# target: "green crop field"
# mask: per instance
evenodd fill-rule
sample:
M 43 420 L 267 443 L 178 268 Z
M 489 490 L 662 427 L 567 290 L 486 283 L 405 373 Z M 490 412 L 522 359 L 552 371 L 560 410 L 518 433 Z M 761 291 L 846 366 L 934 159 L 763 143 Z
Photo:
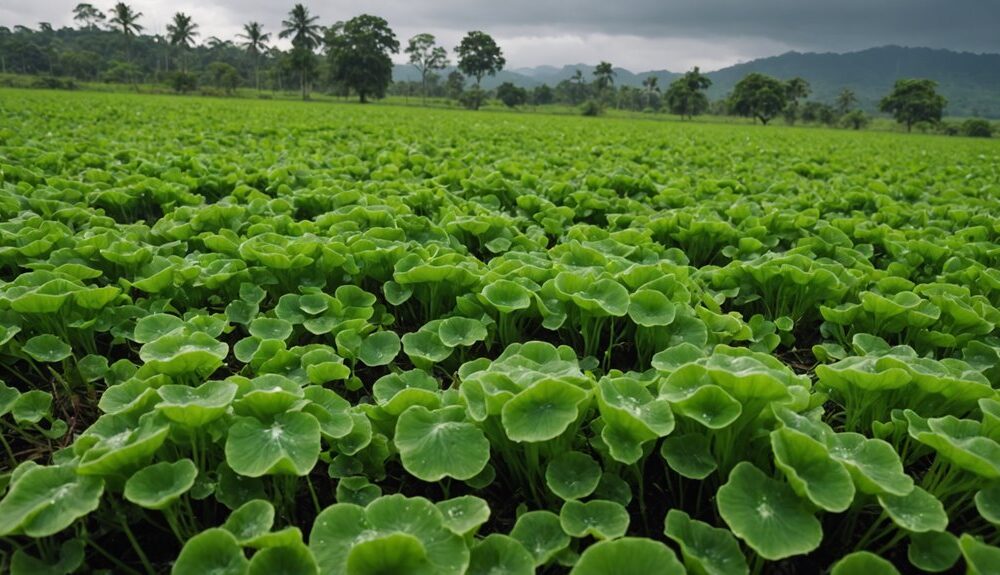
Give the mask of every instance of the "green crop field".
M 0 90 L 0 467 L 0 571 L 18 575 L 84 573 L 443 575 L 817 574 L 996 573 L 1000 557 L 1000 142 L 900 134 L 356 105 Z

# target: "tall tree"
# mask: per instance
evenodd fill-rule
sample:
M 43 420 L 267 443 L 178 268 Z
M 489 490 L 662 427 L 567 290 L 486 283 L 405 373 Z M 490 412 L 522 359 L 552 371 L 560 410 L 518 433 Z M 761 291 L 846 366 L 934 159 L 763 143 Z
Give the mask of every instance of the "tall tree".
M 261 24 L 255 21 L 251 21 L 243 26 L 243 33 L 236 36 L 244 41 L 241 44 L 251 56 L 253 60 L 256 89 L 260 92 L 259 62 L 260 56 L 267 48 L 267 44 L 270 39 L 270 34 L 263 32 L 263 28 Z
M 126 61 L 131 65 L 131 46 L 133 37 L 144 29 L 137 21 L 142 17 L 142 12 L 136 12 L 129 6 L 123 2 L 118 2 L 113 8 L 111 12 L 112 16 L 109 21 L 112 26 L 121 31 L 124 37 L 126 53 Z M 134 66 L 128 66 L 124 68 L 128 71 L 129 80 L 135 87 L 135 81 Z
M 912 129 L 913 124 L 924 121 L 936 123 L 941 119 L 947 100 L 936 91 L 937 85 L 935 81 L 927 79 L 901 79 L 896 81 L 892 92 L 881 100 L 879 107 L 882 112 L 890 113 L 900 123 L 905 124 L 908 132 Z
M 93 29 L 97 29 L 100 24 L 104 22 L 106 18 L 104 13 L 89 3 L 80 3 L 73 9 L 74 21 L 79 22 L 82 28 Z
M 653 94 L 661 92 L 658 85 L 658 77 L 651 75 L 642 80 L 642 84 L 644 91 L 646 100 L 645 105 L 648 109 L 651 105 L 651 101 Z
M 475 77 L 477 88 L 481 85 L 482 77 L 488 75 L 493 76 L 505 66 L 506 62 L 501 49 L 490 35 L 481 31 L 469 31 L 455 49 L 458 59 L 458 67 L 464 75 Z
M 422 100 L 426 103 L 427 83 L 428 75 L 435 70 L 441 70 L 448 66 L 449 62 L 445 48 L 437 45 L 435 36 L 428 33 L 423 33 L 410 38 L 405 53 L 409 55 L 409 62 L 421 73 Z
M 736 84 L 730 98 L 730 109 L 737 114 L 758 119 L 765 125 L 783 110 L 787 104 L 787 90 L 784 83 L 772 77 L 757 73 L 750 73 Z
M 386 89 L 391 82 L 393 65 L 390 54 L 399 53 L 399 42 L 385 19 L 377 16 L 363 14 L 345 22 L 336 24 L 327 31 L 325 41 L 332 80 L 354 90 L 358 95 L 361 103 L 367 102 L 369 96 L 380 98 L 384 97 Z
M 855 93 L 850 88 L 846 88 L 841 91 L 836 100 L 836 107 L 839 114 L 844 115 L 853 109 L 858 103 L 858 99 Z
M 466 75 L 476 78 L 475 90 L 464 95 L 468 98 L 465 105 L 475 110 L 479 108 L 483 99 L 483 93 L 481 89 L 481 80 L 483 76 L 488 75 L 492 76 L 503 69 L 506 61 L 502 54 L 502 51 L 491 36 L 481 31 L 469 31 L 455 49 L 458 59 L 458 68 Z
M 198 24 L 194 23 L 192 17 L 181 12 L 179 12 L 174 15 L 172 22 L 167 24 L 166 28 L 168 35 L 170 45 L 174 47 L 179 47 L 181 51 L 181 71 L 186 74 L 186 59 L 185 55 L 193 43 L 195 37 L 199 35 L 198 28 Z
M 680 116 L 691 118 L 704 112 L 708 109 L 709 102 L 704 92 L 712 85 L 711 79 L 701 73 L 699 67 L 695 67 L 681 77 L 672 82 L 666 94 L 667 105 L 671 112 Z
M 136 12 L 128 5 L 123 2 L 118 2 L 112 9 L 109 23 L 122 32 L 124 36 L 131 37 L 136 35 L 143 30 L 143 26 L 137 23 L 139 19 L 144 15 L 140 12 Z
M 594 83 L 600 95 L 608 89 L 613 86 L 616 74 L 611 63 L 602 60 L 596 67 L 593 72 L 595 79 Z
M 811 92 L 811 88 L 808 82 L 799 76 L 786 81 L 785 86 L 787 99 L 787 103 L 785 111 L 785 118 L 790 124 L 794 124 L 799 114 L 799 100 L 807 97 Z
M 311 16 L 308 9 L 302 4 L 298 2 L 288 14 L 288 19 L 282 21 L 282 29 L 279 34 L 279 38 L 291 38 L 292 46 L 292 64 L 299 72 L 302 95 L 303 101 L 308 99 L 309 78 L 316 66 L 314 51 L 322 42 L 321 26 L 317 24 L 318 16 Z

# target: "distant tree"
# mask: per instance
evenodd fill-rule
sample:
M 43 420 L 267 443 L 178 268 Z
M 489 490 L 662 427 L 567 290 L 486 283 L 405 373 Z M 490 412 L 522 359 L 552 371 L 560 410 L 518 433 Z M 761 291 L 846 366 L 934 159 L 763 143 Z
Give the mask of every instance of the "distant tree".
M 535 88 L 532 92 L 530 100 L 535 105 L 547 105 L 553 103 L 554 99 L 554 92 L 547 84 L 543 84 Z
M 506 63 L 501 50 L 490 35 L 480 31 L 469 31 L 455 49 L 458 60 L 458 67 L 461 72 L 476 79 L 476 92 L 481 93 L 481 80 L 483 76 L 488 75 L 493 76 L 498 72 L 502 70 Z M 477 99 L 474 103 L 473 109 L 478 109 L 481 102 Z
M 968 137 L 975 137 L 988 138 L 992 137 L 994 130 L 992 125 L 986 120 L 977 118 L 973 118 L 963 122 L 960 128 L 961 134 Z
M 593 74 L 595 78 L 594 82 L 599 94 L 603 94 L 614 85 L 614 81 L 616 74 L 611 63 L 602 60 L 594 69 Z
M 805 122 L 824 124 L 830 126 L 835 126 L 842 117 L 833 106 L 828 104 L 814 101 L 809 101 L 804 104 L 801 109 L 801 120 Z
M 404 53 L 409 54 L 409 63 L 417 69 L 421 76 L 421 86 L 422 100 L 426 102 L 428 75 L 437 70 L 443 70 L 449 63 L 445 47 L 437 46 L 435 36 L 428 33 L 423 33 L 410 38 Z
M 909 133 L 912 129 L 913 125 L 920 122 L 936 123 L 940 121 L 947 102 L 945 98 L 936 92 L 937 82 L 927 79 L 901 79 L 896 81 L 892 92 L 881 100 L 879 107 L 881 111 L 892 114 L 898 123 L 905 124 Z
M 118 2 L 112 9 L 109 23 L 116 29 L 122 32 L 125 39 L 126 51 L 126 60 L 131 61 L 131 48 L 132 38 L 142 31 L 143 27 L 137 21 L 142 17 L 142 13 L 133 11 L 131 7 L 123 2 Z
M 808 97 L 811 92 L 811 88 L 808 82 L 800 77 L 795 77 L 785 82 L 785 86 L 787 99 L 787 104 L 784 111 L 786 121 L 790 124 L 794 124 L 799 115 L 799 100 Z
M 361 103 L 366 103 L 369 97 L 382 98 L 392 80 L 393 65 L 390 54 L 399 53 L 399 42 L 385 19 L 377 16 L 362 14 L 343 23 L 337 23 L 327 31 L 325 41 L 332 80 L 354 90 L 358 95 Z
M 267 44 L 270 40 L 270 34 L 263 32 L 263 28 L 261 24 L 255 21 L 251 21 L 243 26 L 243 32 L 236 37 L 242 40 L 241 44 L 253 60 L 256 90 L 260 91 L 259 61 L 261 54 L 267 50 Z
M 651 107 L 651 100 L 653 95 L 659 93 L 660 91 L 658 84 L 658 77 L 652 75 L 645 78 L 642 83 L 646 99 L 646 108 Z
M 282 29 L 279 34 L 279 38 L 291 38 L 292 47 L 291 62 L 294 68 L 299 72 L 301 92 L 303 100 L 307 100 L 311 74 L 315 71 L 316 66 L 314 50 L 319 46 L 322 40 L 321 27 L 316 23 L 319 17 L 310 15 L 308 8 L 298 2 L 288 14 L 288 19 L 282 21 Z
M 225 62 L 215 61 L 210 64 L 208 68 L 208 72 L 214 85 L 218 88 L 224 90 L 227 95 L 232 94 L 239 85 L 240 81 L 239 73 L 235 67 Z
M 498 99 L 508 107 L 513 108 L 527 103 L 527 92 L 524 88 L 518 87 L 510 82 L 504 82 L 497 88 L 496 93 Z
M 78 22 L 82 28 L 91 29 L 96 29 L 105 21 L 106 17 L 104 13 L 89 3 L 80 3 L 73 9 L 74 21 Z
M 168 83 L 175 91 L 182 94 L 193 91 L 197 88 L 197 79 L 195 75 L 187 72 L 176 71 L 168 75 Z
M 96 77 L 100 60 L 100 55 L 94 52 L 85 50 L 66 50 L 61 53 L 59 57 L 59 65 L 64 73 L 80 80 L 91 80 Z
M 466 78 L 462 73 L 454 69 L 448 76 L 446 80 L 445 90 L 447 97 L 457 100 L 463 95 Z
M 751 73 L 737 83 L 730 97 L 730 109 L 735 113 L 742 116 L 758 119 L 765 125 L 785 108 L 787 101 L 787 92 L 785 84 L 775 78 L 758 73 Z
M 181 53 L 181 72 L 187 72 L 185 55 L 193 43 L 195 37 L 199 35 L 198 28 L 198 24 L 194 23 L 191 16 L 179 12 L 174 15 L 172 22 L 167 24 L 166 28 L 171 46 L 180 47 Z
M 842 115 L 840 121 L 842 126 L 856 130 L 859 130 L 867 126 L 870 122 L 870 118 L 861 110 L 856 109 L 850 111 L 847 113 Z
M 667 105 L 671 113 L 690 118 L 703 113 L 708 109 L 709 102 L 704 92 L 712 85 L 711 79 L 700 73 L 700 68 L 696 67 L 694 69 L 672 82 L 665 95 Z
M 846 88 L 841 91 L 836 100 L 835 107 L 840 115 L 845 115 L 855 107 L 858 103 L 858 99 L 855 93 L 850 88 Z

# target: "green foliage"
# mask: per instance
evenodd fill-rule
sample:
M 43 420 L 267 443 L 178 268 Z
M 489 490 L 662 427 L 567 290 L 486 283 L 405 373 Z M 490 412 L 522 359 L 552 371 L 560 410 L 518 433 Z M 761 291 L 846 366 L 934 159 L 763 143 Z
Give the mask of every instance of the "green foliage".
M 963 136 L 970 137 L 989 138 L 994 134 L 994 128 L 987 120 L 975 118 L 964 121 L 961 126 L 961 132 Z
M 458 46 L 454 48 L 458 61 L 458 68 L 463 74 L 476 78 L 476 86 L 479 87 L 483 76 L 492 76 L 503 69 L 506 63 L 500 48 L 489 34 L 481 31 L 470 31 L 463 38 Z
M 665 95 L 668 107 L 671 113 L 684 117 L 692 118 L 693 116 L 702 114 L 707 110 L 709 102 L 704 92 L 712 85 L 711 79 L 700 73 L 700 68 L 696 67 L 671 83 Z
M 936 81 L 925 79 L 902 79 L 895 82 L 892 92 L 881 100 L 879 104 L 879 110 L 891 114 L 900 123 L 906 125 L 908 133 L 912 129 L 913 125 L 922 122 L 940 122 L 947 100 L 936 92 L 937 85 Z
M 729 105 L 731 110 L 738 115 L 758 119 L 765 125 L 786 107 L 788 100 L 788 88 L 780 81 L 772 77 L 757 73 L 751 73 L 736 84 L 729 98 Z
M 327 107 L 175 98 L 153 104 L 124 95 L 6 91 L 0 152 L 0 526 L 3 568 L 15 573 L 122 572 L 231 573 L 668 573 L 988 571 L 995 563 L 1000 506 L 1000 328 L 995 155 L 989 141 L 907 138 L 897 134 L 775 129 L 669 122 L 593 122 L 566 116 L 476 115 L 399 107 L 342 107 L 331 133 Z
M 387 22 L 381 17 L 364 14 L 328 28 L 324 39 L 332 82 L 354 89 L 362 103 L 366 102 L 369 96 L 376 98 L 384 97 L 386 89 L 392 80 L 392 70 L 393 66 L 390 55 L 399 52 L 399 43 Z
M 512 108 L 526 104 L 528 97 L 528 92 L 523 88 L 517 87 L 509 82 L 503 82 L 496 90 L 496 97 L 506 106 Z

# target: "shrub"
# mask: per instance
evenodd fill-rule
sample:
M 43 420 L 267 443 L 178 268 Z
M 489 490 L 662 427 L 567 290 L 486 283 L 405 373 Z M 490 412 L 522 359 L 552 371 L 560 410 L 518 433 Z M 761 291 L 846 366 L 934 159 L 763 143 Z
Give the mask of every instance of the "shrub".
M 987 120 L 977 118 L 973 119 L 969 119 L 962 123 L 960 130 L 962 135 L 968 137 L 973 137 L 988 138 L 992 136 L 994 130 L 992 125 Z

